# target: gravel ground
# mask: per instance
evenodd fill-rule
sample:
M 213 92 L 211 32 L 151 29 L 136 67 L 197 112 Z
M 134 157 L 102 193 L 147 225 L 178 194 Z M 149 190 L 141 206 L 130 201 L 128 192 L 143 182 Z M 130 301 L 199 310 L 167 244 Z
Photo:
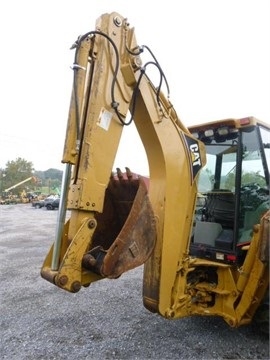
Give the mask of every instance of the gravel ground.
M 174 320 L 167 320 L 146 310 L 143 306 L 141 294 L 142 284 L 142 266 L 123 275 L 117 280 L 104 280 L 97 282 L 75 294 L 68 293 L 52 285 L 40 277 L 40 268 L 54 237 L 57 212 L 43 209 L 34 209 L 30 204 L 0 205 L 0 284 L 1 321 L 0 328 L 1 342 L 0 349 L 1 359 L 19 360 L 58 359 L 206 359 L 269 359 L 269 339 L 257 333 L 253 327 L 247 326 L 236 329 L 231 328 L 220 318 L 196 317 Z

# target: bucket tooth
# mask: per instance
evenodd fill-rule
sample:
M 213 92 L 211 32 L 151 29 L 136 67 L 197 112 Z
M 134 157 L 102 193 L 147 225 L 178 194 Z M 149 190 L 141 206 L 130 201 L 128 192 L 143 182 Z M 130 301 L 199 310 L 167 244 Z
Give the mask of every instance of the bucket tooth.
M 128 179 L 132 179 L 133 178 L 133 174 L 132 173 L 128 167 L 124 168 L 126 169 L 126 174 Z
M 117 168 L 117 175 L 119 180 L 122 180 L 123 178 L 123 174 L 120 168 Z

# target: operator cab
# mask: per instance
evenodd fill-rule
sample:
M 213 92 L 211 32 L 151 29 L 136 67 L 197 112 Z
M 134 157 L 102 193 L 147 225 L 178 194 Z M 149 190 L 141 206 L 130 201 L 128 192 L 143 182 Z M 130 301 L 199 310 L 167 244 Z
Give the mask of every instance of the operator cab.
M 232 264 L 242 262 L 245 254 L 244 246 L 249 244 L 252 238 L 253 226 L 260 223 L 260 218 L 269 208 L 269 173 L 270 151 L 270 130 L 262 123 L 251 117 L 238 120 L 227 120 L 190 128 L 191 133 L 205 144 L 206 150 L 207 163 L 200 173 L 198 184 L 198 194 L 193 226 L 190 248 L 190 254 L 194 256 Z

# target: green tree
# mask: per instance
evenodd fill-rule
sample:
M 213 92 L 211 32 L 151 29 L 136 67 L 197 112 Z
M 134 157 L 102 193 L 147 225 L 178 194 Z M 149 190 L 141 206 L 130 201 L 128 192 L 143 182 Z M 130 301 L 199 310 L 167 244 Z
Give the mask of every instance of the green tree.
M 248 184 L 253 184 L 255 183 L 262 187 L 265 187 L 266 185 L 266 181 L 264 177 L 260 175 L 260 171 L 249 171 L 251 172 L 247 172 L 243 173 L 242 178 L 242 183 L 243 185 Z
M 28 178 L 33 176 L 34 169 L 33 167 L 33 163 L 19 157 L 15 160 L 7 162 L 6 167 L 4 171 L 5 176 L 2 179 L 2 189 L 4 190 L 9 188 L 27 179 Z M 25 183 L 11 190 L 13 195 L 19 195 L 27 185 L 27 183 Z
M 58 179 L 60 182 L 61 184 L 62 178 L 62 173 L 64 173 L 60 170 L 51 168 L 45 171 L 44 172 L 45 179 Z
M 60 191 L 62 178 L 62 171 L 57 169 L 56 169 L 51 168 L 43 172 L 45 181 L 44 180 L 44 185 L 46 185 L 48 189 L 48 194 L 55 194 L 60 195 Z

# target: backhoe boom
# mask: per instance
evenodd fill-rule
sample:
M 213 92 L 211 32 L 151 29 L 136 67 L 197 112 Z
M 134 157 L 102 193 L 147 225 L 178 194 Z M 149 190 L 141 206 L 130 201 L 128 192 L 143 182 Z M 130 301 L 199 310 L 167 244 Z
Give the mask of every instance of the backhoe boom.
M 269 126 L 253 117 L 238 119 L 225 119 L 187 128 L 180 120 L 172 104 L 162 91 L 162 85 L 169 86 L 160 65 L 148 47 L 137 45 L 134 29 L 130 27 L 126 19 L 117 13 L 103 14 L 97 21 L 95 30 L 79 37 L 72 47 L 76 51 L 73 67 L 74 79 L 62 162 L 67 164 L 63 180 L 56 238 L 41 268 L 41 276 L 61 288 L 70 292 L 76 292 L 95 281 L 107 278 L 117 278 L 127 271 L 144 264 L 143 287 L 143 301 L 146 308 L 170 319 L 193 315 L 208 315 L 221 316 L 233 328 L 251 322 L 267 292 L 269 282 L 267 249 L 269 249 L 269 172 L 267 159 L 269 146 Z M 127 166 L 124 172 L 117 168 L 115 173 L 113 168 L 124 126 L 129 126 L 133 120 L 147 155 L 149 170 L 149 178 L 133 173 Z M 155 66 L 159 72 L 159 86 L 155 87 L 147 73 L 148 66 Z M 245 179 L 251 179 L 258 181 L 251 193 Z M 145 54 L 151 55 L 151 61 L 143 62 Z M 70 216 L 66 222 L 66 210 L 70 210 Z M 251 174 L 251 168 L 255 168 L 257 172 Z

